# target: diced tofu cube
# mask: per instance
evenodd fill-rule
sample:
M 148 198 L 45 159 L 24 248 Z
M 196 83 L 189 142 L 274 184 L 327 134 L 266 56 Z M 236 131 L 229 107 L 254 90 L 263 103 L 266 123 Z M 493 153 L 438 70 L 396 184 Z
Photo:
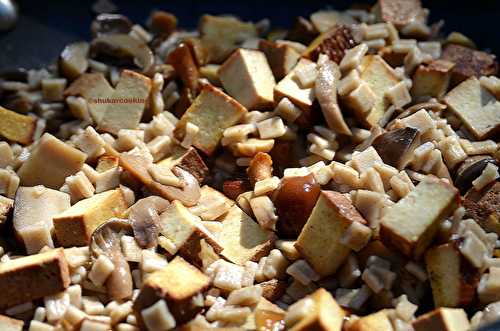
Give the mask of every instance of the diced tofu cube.
M 0 197 L 0 225 L 6 224 L 5 223 L 10 213 L 14 206 L 14 200 L 1 196 Z
M 28 158 L 18 170 L 18 173 L 22 186 L 30 186 L 43 185 L 49 188 L 58 189 L 64 184 L 66 177 L 73 175 L 81 169 L 86 158 L 86 154 L 76 149 L 47 133 L 45 133 L 37 143 L 31 152 Z
M 65 90 L 64 95 L 67 96 L 81 96 L 87 101 L 90 114 L 95 123 L 99 123 L 105 112 L 108 104 L 99 102 L 96 100 L 108 98 L 113 94 L 114 90 L 102 73 L 85 73 L 80 76 Z
M 388 316 L 386 311 L 382 310 L 381 311 L 362 317 L 354 322 L 348 327 L 347 331 L 392 331 L 393 329 L 391 322 Z
M 70 196 L 65 193 L 39 186 L 33 187 L 20 187 L 16 193 L 13 221 L 14 229 L 25 245 L 28 254 L 38 253 L 44 246 L 53 247 L 52 233 L 55 232 L 52 217 L 70 208 Z
M 212 154 L 218 146 L 225 129 L 238 123 L 238 122 L 247 111 L 241 104 L 220 90 L 210 85 L 205 85 L 199 95 L 177 123 L 175 133 L 178 138 L 183 138 L 185 133 L 185 129 L 188 122 L 197 126 L 200 129 L 194 138 L 193 145 L 208 155 Z
M 426 253 L 425 259 L 430 281 L 435 307 L 456 307 L 465 306 L 471 302 L 474 298 L 480 275 L 478 270 L 473 267 L 464 257 L 454 243 L 449 243 L 429 249 Z
M 221 220 L 222 224 L 222 230 L 218 236 L 221 245 L 223 249 L 221 255 L 229 261 L 239 265 L 243 265 L 248 261 L 259 261 L 260 258 L 268 255 L 272 247 L 274 236 L 272 232 L 263 229 L 250 217 L 237 206 L 235 204 Z
M 30 144 L 33 140 L 33 136 L 35 132 L 36 126 L 36 119 L 33 117 L 19 114 L 9 110 L 0 106 L 0 136 L 1 136 L 11 141 L 20 143 L 25 145 Z
M 274 95 L 276 102 L 286 97 L 290 100 L 297 106 L 304 110 L 310 110 L 312 106 L 315 96 L 314 92 L 314 88 L 302 88 L 302 87 L 295 73 L 296 71 L 313 63 L 312 61 L 302 58 L 297 64 L 292 71 L 287 74 L 282 80 L 278 82 L 274 89 Z
M 395 248 L 405 255 L 417 258 L 423 254 L 434 238 L 438 230 L 440 222 L 456 207 L 458 200 L 458 191 L 452 186 L 442 181 L 432 180 L 424 180 L 417 185 L 415 189 L 408 194 L 394 205 L 388 208 L 381 219 L 381 223 L 380 236 L 385 245 Z
M 286 76 L 292 69 L 296 64 L 300 58 L 300 54 L 294 49 L 290 45 L 284 44 L 278 44 L 270 41 L 264 40 L 259 41 L 259 49 L 265 54 L 274 76 L 276 80 L 280 80 Z
M 228 199 L 225 195 L 205 184 L 200 191 L 201 195 L 197 205 L 189 208 L 190 212 L 199 217 L 205 221 L 212 221 L 217 219 L 227 213 L 234 204 L 235 204 L 233 200 Z
M 3 294 L 0 297 L 0 309 L 3 309 L 58 293 L 66 289 L 70 284 L 69 270 L 63 249 L 59 248 L 38 254 L 10 260 L 0 264 L 0 292 Z
M 160 215 L 160 233 L 170 241 L 184 258 L 189 262 L 197 266 L 203 266 L 202 256 L 202 240 L 212 247 L 213 252 L 220 253 L 222 249 L 217 240 L 203 225 L 200 220 L 178 201 L 174 200 L 170 206 Z
M 378 17 L 383 21 L 392 23 L 396 26 L 401 27 L 415 20 L 422 10 L 421 3 L 419 0 L 382 0 L 377 3 L 376 13 Z
M 247 39 L 256 38 L 258 35 L 256 27 L 251 23 L 242 22 L 236 18 L 227 16 L 219 16 L 205 15 L 200 19 L 199 28 L 202 44 L 207 50 L 210 63 L 221 63 L 241 44 Z
M 411 93 L 413 97 L 419 97 L 428 96 L 440 98 L 447 92 L 451 76 L 451 71 L 455 63 L 443 60 L 436 60 L 427 65 L 420 65 L 415 72 L 413 76 L 413 83 Z
M 24 322 L 21 320 L 19 320 L 2 315 L 0 315 L 0 329 L 4 331 L 21 331 L 23 330 Z
M 332 191 L 322 191 L 310 216 L 300 234 L 295 245 L 297 249 L 318 274 L 322 276 L 326 276 L 334 274 L 347 258 L 352 249 L 340 243 L 341 239 L 349 227 L 353 222 L 359 222 L 366 225 L 366 222 L 349 200 L 345 196 L 340 193 Z
M 486 89 L 482 86 L 477 78 L 473 77 L 459 84 L 444 97 L 444 101 L 457 116 L 461 119 L 465 126 L 469 129 L 476 139 L 481 140 L 485 139 L 497 133 L 500 128 L 500 102 Z
M 116 189 L 97 194 L 89 198 L 80 201 L 65 211 L 59 214 L 54 216 L 53 220 L 55 229 L 56 236 L 60 244 L 64 247 L 88 245 L 93 231 L 100 225 L 109 219 L 115 217 L 120 217 L 128 207 L 122 192 L 120 189 Z
M 159 300 L 164 300 L 178 325 L 185 323 L 195 317 L 203 308 L 203 296 L 200 303 L 198 297 L 209 287 L 211 282 L 209 277 L 180 257 L 176 257 L 164 268 L 151 274 L 146 278 L 137 298 L 134 301 L 133 308 L 135 315 L 140 326 L 144 327 L 143 319 L 141 314 L 142 310 L 151 306 Z
M 392 68 L 378 55 L 366 55 L 362 60 L 359 68 L 361 73 L 360 76 L 361 80 L 364 81 L 375 95 L 375 102 L 372 108 L 366 113 L 354 110 L 357 118 L 370 128 L 376 125 L 386 112 L 390 105 L 390 101 L 385 96 L 388 90 L 398 84 L 400 80 Z M 346 103 L 349 104 L 349 96 L 344 98 Z
M 328 331 L 341 331 L 345 312 L 338 304 L 330 293 L 324 289 L 320 288 L 306 298 L 312 299 L 314 306 L 311 312 L 303 319 L 290 328 L 291 331 L 305 331 L 309 330 Z
M 254 50 L 244 49 L 237 49 L 224 63 L 219 69 L 218 74 L 223 86 L 228 93 L 248 109 L 270 109 L 274 106 L 273 90 L 276 83 L 273 74 L 265 56 L 262 52 Z
M 152 84 L 150 78 L 130 70 L 123 70 L 121 74 L 120 79 L 113 93 L 110 97 L 112 102 L 107 107 L 102 117 L 98 122 L 98 130 L 108 132 L 117 135 L 121 129 L 136 129 L 142 117 Z
M 463 309 L 443 308 L 438 308 L 438 309 L 418 317 L 412 324 L 415 331 L 465 331 L 470 330 L 470 324 L 466 313 Z

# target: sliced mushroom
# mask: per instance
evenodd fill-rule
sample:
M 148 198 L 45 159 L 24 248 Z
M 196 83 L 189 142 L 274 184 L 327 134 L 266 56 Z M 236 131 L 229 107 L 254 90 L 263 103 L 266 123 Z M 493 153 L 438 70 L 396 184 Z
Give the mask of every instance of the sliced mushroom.
M 101 255 L 108 257 L 113 263 L 115 268 L 107 280 L 105 285 L 109 296 L 114 300 L 120 301 L 131 298 L 133 290 L 133 281 L 129 265 L 125 258 L 121 249 L 121 243 L 120 239 L 122 235 L 131 233 L 132 229 L 130 223 L 126 220 L 113 218 L 107 221 L 97 228 L 93 233 L 91 238 L 91 242 L 89 246 L 92 257 L 96 259 Z
M 94 57 L 104 56 L 113 59 L 122 65 L 133 64 L 141 68 L 143 73 L 149 73 L 154 64 L 154 56 L 147 44 L 132 37 L 127 34 L 104 34 L 106 35 L 101 35 L 94 39 L 91 44 L 91 54 Z
M 495 159 L 489 156 L 481 155 L 477 156 L 469 157 L 461 164 L 457 170 L 455 178 L 455 184 L 462 194 L 465 194 L 472 186 L 472 181 L 479 177 L 484 169 L 488 163 L 492 163 L 498 165 Z
M 408 108 L 397 116 L 397 118 L 402 118 L 406 117 L 423 109 L 427 110 L 428 111 L 436 112 L 441 111 L 447 108 L 447 106 L 443 104 L 438 102 L 428 101 L 429 102 L 425 102 L 417 104 L 416 104 Z
M 148 248 L 156 246 L 159 232 L 159 216 L 169 205 L 168 201 L 160 197 L 154 196 L 148 197 L 138 201 L 130 208 L 129 219 L 131 223 L 136 241 L 142 248 Z
M 352 135 L 352 133 L 344 119 L 337 101 L 336 86 L 340 76 L 340 71 L 337 65 L 332 60 L 327 60 L 324 64 L 320 66 L 317 78 L 315 84 L 315 92 L 322 110 L 324 116 L 329 128 L 341 134 Z
M 93 37 L 98 36 L 102 34 L 125 34 L 129 33 L 133 25 L 131 21 L 126 17 L 122 15 L 118 14 L 99 14 L 96 18 L 91 25 L 91 30 Z
M 174 200 L 178 200 L 188 207 L 196 205 L 200 197 L 200 188 L 197 179 L 190 173 L 177 166 L 172 169 L 173 174 L 180 178 L 183 183 L 182 188 L 164 185 L 155 181 L 147 170 L 151 166 L 143 157 L 136 155 L 122 153 L 120 156 L 120 165 L 133 176 L 139 180 L 151 191 L 170 201 Z

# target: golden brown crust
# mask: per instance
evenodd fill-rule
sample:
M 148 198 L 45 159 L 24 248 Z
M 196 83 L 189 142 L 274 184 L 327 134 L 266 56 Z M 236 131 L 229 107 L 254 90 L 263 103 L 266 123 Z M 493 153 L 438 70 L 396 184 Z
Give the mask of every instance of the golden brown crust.
M 251 161 L 246 171 L 251 185 L 254 186 L 256 182 L 265 179 L 272 177 L 272 173 L 273 169 L 272 166 L 273 162 L 271 157 L 266 153 L 260 152 L 254 156 Z
M 20 143 L 25 145 L 30 144 L 33 140 L 33 136 L 35 132 L 36 126 L 36 118 L 29 116 L 18 114 L 0 106 L 0 136 L 12 141 Z

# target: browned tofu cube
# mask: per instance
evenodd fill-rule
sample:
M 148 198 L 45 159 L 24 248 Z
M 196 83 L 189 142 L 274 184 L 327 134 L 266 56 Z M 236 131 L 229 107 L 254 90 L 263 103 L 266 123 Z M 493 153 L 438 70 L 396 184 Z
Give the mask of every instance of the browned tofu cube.
M 425 260 L 430 281 L 435 307 L 457 307 L 466 306 L 471 303 L 474 298 L 480 275 L 479 270 L 473 267 L 465 258 L 461 253 L 455 243 L 449 243 L 429 249 L 426 253 Z
M 227 260 L 236 264 L 243 265 L 248 261 L 259 261 L 261 257 L 267 256 L 272 248 L 274 240 L 273 232 L 265 230 L 250 217 L 241 210 L 238 206 L 234 205 L 225 216 L 221 219 L 222 225 L 222 229 L 218 236 L 219 242 L 223 249 L 221 255 Z
M 465 126 L 469 129 L 476 139 L 482 140 L 494 135 L 500 130 L 500 103 L 487 89 L 483 88 L 477 78 L 473 77 L 463 82 L 448 93 L 444 98 L 445 103 L 448 105 L 452 112 L 460 118 Z
M 375 149 L 384 162 L 401 170 L 406 167 L 413 157 L 412 153 L 415 148 L 420 145 L 420 137 L 418 128 L 407 127 L 386 132 L 376 137 L 372 144 Z
M 455 65 L 452 71 L 451 84 L 454 86 L 471 77 L 479 77 L 484 76 L 497 75 L 498 71 L 498 64 L 494 55 L 489 54 L 485 52 L 475 50 L 470 48 L 455 44 L 449 44 L 444 49 L 441 56 L 442 59 L 455 63 Z
M 100 193 L 78 202 L 70 208 L 63 212 L 53 217 L 55 232 L 57 238 L 59 242 L 63 247 L 80 246 L 88 245 L 93 231 L 100 225 L 109 219 L 115 217 L 119 217 L 124 213 L 128 206 L 120 189 L 116 189 Z
M 21 239 L 25 246 L 28 254 L 34 254 L 39 252 L 44 246 L 53 247 L 52 233 L 54 232 L 53 216 L 65 211 L 70 207 L 70 197 L 68 194 L 41 186 L 34 187 L 20 187 L 16 193 L 13 221 L 13 225 L 17 236 Z
M 96 170 L 97 172 L 101 173 L 119 166 L 119 157 L 116 156 L 104 155 L 99 158 L 97 163 Z
M 21 185 L 26 186 L 30 186 L 43 185 L 49 188 L 58 189 L 64 184 L 65 178 L 76 173 L 81 169 L 86 158 L 86 154 L 76 149 L 47 133 L 45 133 L 33 148 L 28 158 L 18 170 Z
M 494 232 L 500 235 L 500 182 L 496 181 L 493 185 L 491 185 L 484 190 L 486 192 L 477 192 L 473 189 L 466 194 L 463 204 L 466 209 L 467 216 L 474 218 L 482 228 L 489 232 Z
M 285 293 L 288 286 L 287 282 L 282 280 L 274 279 L 267 281 L 258 284 L 258 286 L 262 287 L 262 297 L 268 300 L 273 302 L 277 300 L 282 297 Z
M 210 63 L 222 63 L 233 51 L 237 49 L 239 45 L 247 39 L 258 37 L 257 28 L 251 23 L 242 22 L 236 18 L 228 16 L 219 16 L 205 15 L 200 19 L 199 26 L 199 30 L 203 46 L 207 49 Z
M 168 157 L 158 162 L 157 165 L 161 167 L 166 167 L 171 170 L 173 167 L 178 166 L 183 169 L 189 172 L 197 179 L 199 183 L 203 183 L 208 175 L 209 170 L 202 158 L 196 149 L 192 147 L 186 149 L 180 146 L 175 146 L 172 151 L 172 154 Z
M 70 284 L 69 268 L 62 248 L 38 254 L 10 260 L 0 264 L 0 292 L 3 294 L 0 297 L 0 309 L 3 309 L 58 293 L 66 289 Z
M 314 305 L 314 307 L 310 313 L 304 318 L 290 328 L 291 331 L 307 331 L 311 330 L 326 331 L 341 331 L 344 317 L 345 317 L 345 312 L 337 303 L 330 293 L 324 289 L 320 288 L 306 298 L 311 299 Z
M 447 92 L 451 76 L 452 69 L 454 66 L 453 62 L 442 60 L 436 60 L 427 65 L 420 65 L 415 72 L 413 76 L 413 83 L 411 93 L 413 97 L 420 97 L 427 96 L 439 98 L 443 97 Z
M 199 95 L 194 101 L 178 122 L 175 131 L 176 136 L 180 138 L 184 137 L 187 123 L 191 123 L 197 126 L 199 130 L 194 139 L 194 146 L 208 155 L 212 154 L 218 146 L 225 129 L 236 124 L 247 111 L 242 105 L 219 89 L 209 85 L 205 85 Z
M 361 80 L 366 83 L 374 95 L 374 104 L 372 108 L 366 112 L 361 109 L 357 109 L 357 103 L 351 94 L 343 98 L 347 105 L 354 110 L 355 116 L 366 126 L 370 128 L 378 124 L 390 105 L 390 101 L 386 97 L 386 92 L 397 84 L 400 80 L 394 70 L 378 55 L 368 55 L 363 58 L 359 67 Z
M 463 309 L 443 308 L 439 308 L 435 310 L 420 316 L 414 321 L 412 323 L 413 328 L 417 331 L 466 331 L 470 330 L 470 324 L 466 313 Z
M 261 51 L 240 48 L 231 55 L 222 65 L 218 71 L 219 78 L 225 90 L 235 99 L 248 109 L 272 109 L 274 105 L 273 89 L 276 84 L 275 79 L 265 55 Z
M 0 196 L 0 225 L 6 224 L 5 223 L 10 213 L 13 208 L 14 204 L 14 200 L 12 199 L 7 198 L 3 196 Z
M 153 305 L 159 300 L 164 300 L 178 325 L 185 323 L 195 317 L 203 308 L 203 298 L 202 293 L 209 288 L 211 282 L 209 277 L 180 257 L 176 257 L 164 268 L 151 274 L 146 278 L 138 296 L 135 300 L 133 305 L 133 309 L 140 326 L 144 327 L 141 311 Z
M 420 13 L 422 9 L 420 0 L 380 0 L 377 4 L 376 12 L 382 21 L 392 23 L 396 26 L 401 27 L 415 20 Z
M 304 57 L 316 61 L 320 54 L 326 54 L 330 59 L 338 64 L 344 56 L 347 50 L 357 45 L 357 43 L 353 37 L 349 27 L 342 25 L 336 25 L 329 30 L 324 32 L 314 39 L 302 55 Z
M 315 270 L 320 276 L 326 276 L 334 274 L 347 258 L 352 249 L 340 243 L 342 237 L 350 225 L 354 222 L 359 222 L 366 225 L 366 222 L 349 200 L 343 194 L 333 191 L 322 191 L 310 216 L 300 234 L 295 245 L 296 248 Z
M 388 316 L 386 311 L 382 310 L 381 311 L 362 317 L 357 320 L 348 327 L 346 331 L 392 331 L 393 329 L 392 324 Z
M 380 233 L 381 239 L 386 246 L 395 248 L 405 255 L 419 258 L 423 254 L 434 238 L 438 230 L 440 222 L 453 210 L 457 207 L 459 192 L 452 186 L 442 181 L 436 180 L 424 180 L 417 185 L 412 191 L 394 205 L 390 207 L 381 219 L 381 223 Z
M 80 76 L 65 90 L 64 95 L 67 96 L 81 96 L 87 101 L 90 114 L 94 122 L 98 123 L 105 113 L 108 104 L 99 102 L 96 102 L 100 99 L 110 98 L 114 91 L 114 90 L 102 73 L 85 73 Z
M 210 221 L 217 220 L 228 212 L 235 203 L 233 200 L 227 198 L 225 195 L 218 191 L 207 185 L 204 185 L 200 191 L 200 198 L 198 202 L 195 206 L 189 208 L 190 212 L 199 217 L 204 221 Z
M 296 64 L 300 58 L 300 54 L 294 49 L 290 46 L 286 44 L 277 44 L 277 43 L 265 40 L 261 40 L 259 43 L 259 49 L 265 54 L 274 76 L 276 80 L 280 80 L 286 76 L 293 68 Z
M 65 47 L 60 56 L 59 61 L 59 68 L 62 74 L 68 79 L 73 80 L 77 78 L 87 70 L 88 66 L 88 58 L 89 44 L 86 42 L 77 42 L 75 43 L 69 44 Z
M 290 100 L 297 106 L 304 110 L 311 110 L 315 95 L 313 88 L 303 88 L 300 83 L 295 73 L 298 70 L 312 63 L 309 59 L 302 58 L 297 64 L 292 71 L 287 74 L 275 87 L 274 91 L 274 95 L 276 102 L 286 97 Z
M 36 120 L 34 117 L 18 114 L 0 106 L 0 136 L 1 136 L 11 141 L 20 143 L 25 145 L 30 144 L 33 140 L 33 136 L 35 132 L 36 126 Z
M 214 236 L 203 225 L 200 220 L 178 201 L 174 200 L 170 206 L 160 215 L 160 233 L 172 244 L 182 257 L 186 259 L 188 262 L 200 267 L 203 266 L 202 250 L 204 249 L 202 241 L 211 246 L 211 251 L 217 254 L 222 251 L 222 247 Z
M 151 87 L 151 80 L 145 76 L 130 70 L 123 70 L 115 90 L 110 97 L 111 101 L 108 105 L 102 117 L 98 122 L 98 130 L 108 132 L 117 135 L 119 130 L 124 129 L 136 129 L 141 120 Z
M 3 331 L 21 331 L 23 330 L 24 322 L 21 320 L 19 320 L 2 315 L 0 315 L 0 329 Z

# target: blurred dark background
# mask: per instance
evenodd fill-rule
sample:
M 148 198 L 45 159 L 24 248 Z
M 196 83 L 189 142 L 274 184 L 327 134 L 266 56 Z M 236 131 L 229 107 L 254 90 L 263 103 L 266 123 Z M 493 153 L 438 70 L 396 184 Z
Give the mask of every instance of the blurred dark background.
M 90 39 L 89 27 L 94 14 L 90 8 L 95 1 L 41 0 L 17 0 L 21 16 L 17 25 L 12 31 L 0 34 L 0 70 L 14 67 L 39 68 L 54 60 L 66 44 L 72 41 Z M 152 9 L 161 9 L 169 11 L 178 16 L 181 27 L 196 28 L 199 16 L 205 13 L 218 14 L 230 13 L 238 15 L 243 19 L 255 21 L 266 17 L 272 20 L 273 26 L 288 27 L 292 22 L 294 17 L 299 15 L 307 16 L 314 11 L 325 8 L 344 9 L 355 3 L 372 3 L 376 1 L 350 1 L 338 0 L 334 1 L 298 0 L 264 0 L 242 1 L 214 0 L 149 0 L 120 1 L 114 0 L 119 12 L 128 16 L 135 22 L 144 24 Z M 490 0 L 465 1 L 423 0 L 424 6 L 431 9 L 431 22 L 444 19 L 446 23 L 445 31 L 460 31 L 475 41 L 480 49 L 489 49 L 496 54 L 500 54 L 500 45 L 497 33 L 500 20 L 500 1 Z

